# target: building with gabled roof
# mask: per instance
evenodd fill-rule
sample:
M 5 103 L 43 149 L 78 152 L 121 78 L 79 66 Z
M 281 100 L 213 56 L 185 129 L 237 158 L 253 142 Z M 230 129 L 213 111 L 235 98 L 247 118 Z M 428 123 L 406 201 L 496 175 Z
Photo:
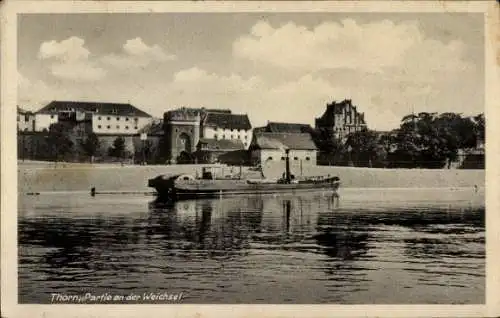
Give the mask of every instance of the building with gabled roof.
M 61 120 L 67 120 L 79 122 L 84 120 L 90 122 L 91 128 L 91 132 L 104 135 L 132 135 L 136 134 L 144 127 L 152 122 L 152 116 L 130 104 L 118 103 L 96 102 L 66 101 L 53 101 L 39 110 L 35 114 L 35 131 L 41 131 L 48 130 L 51 125 Z
M 289 150 L 290 161 L 300 161 L 308 164 L 315 165 L 317 156 L 317 147 L 312 138 L 311 133 L 281 133 L 255 132 L 251 144 L 249 148 L 251 160 L 254 164 L 263 164 L 269 161 L 285 161 L 285 152 L 288 148 Z
M 368 128 L 365 120 L 364 113 L 358 112 L 357 107 L 353 105 L 351 100 L 346 99 L 340 102 L 334 101 L 328 104 L 324 113 L 323 113 L 321 117 L 315 119 L 315 125 L 317 129 L 327 129 L 332 131 L 337 139 L 341 141 L 345 141 L 345 139 L 349 134 Z

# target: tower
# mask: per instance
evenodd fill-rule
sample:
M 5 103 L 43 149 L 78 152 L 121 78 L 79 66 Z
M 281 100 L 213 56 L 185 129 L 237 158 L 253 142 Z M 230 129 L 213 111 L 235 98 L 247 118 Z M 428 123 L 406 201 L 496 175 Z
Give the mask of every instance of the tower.
M 200 111 L 184 108 L 176 110 L 167 112 L 164 115 L 164 124 L 167 151 L 167 157 L 172 164 L 192 158 L 200 138 Z

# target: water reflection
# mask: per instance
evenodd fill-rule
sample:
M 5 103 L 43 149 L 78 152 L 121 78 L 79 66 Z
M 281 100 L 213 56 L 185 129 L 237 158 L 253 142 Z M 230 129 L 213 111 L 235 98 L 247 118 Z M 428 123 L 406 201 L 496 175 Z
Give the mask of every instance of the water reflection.
M 384 207 L 372 202 L 359 203 L 319 193 L 297 196 L 257 196 L 204 200 L 194 200 L 169 203 L 139 199 L 128 205 L 113 199 L 99 201 L 85 197 L 80 199 L 87 209 L 77 210 L 64 196 L 47 199 L 40 196 L 35 203 L 24 202 L 30 213 L 19 216 L 19 283 L 21 302 L 46 302 L 51 292 L 70 292 L 84 288 L 124 290 L 172 287 L 191 291 L 192 302 L 237 302 L 245 290 L 246 301 L 272 299 L 276 302 L 284 302 L 280 295 L 293 293 L 293 301 L 319 302 L 368 300 L 362 293 L 378 287 L 380 283 L 372 273 L 379 275 L 398 275 L 389 268 L 403 268 L 398 277 L 410 286 L 413 275 L 419 284 L 431 284 L 440 278 L 427 267 L 422 267 L 420 262 L 431 262 L 441 268 L 439 276 L 448 275 L 460 289 L 480 285 L 484 276 L 484 209 L 448 206 L 418 208 Z M 415 284 L 412 291 L 425 300 L 426 290 L 418 291 Z M 307 287 L 303 292 L 291 283 L 290 277 L 299 284 Z M 249 286 L 266 286 L 258 291 L 248 291 Z M 318 291 L 319 297 L 305 292 L 310 289 Z M 450 267 L 449 259 L 453 259 L 454 267 Z

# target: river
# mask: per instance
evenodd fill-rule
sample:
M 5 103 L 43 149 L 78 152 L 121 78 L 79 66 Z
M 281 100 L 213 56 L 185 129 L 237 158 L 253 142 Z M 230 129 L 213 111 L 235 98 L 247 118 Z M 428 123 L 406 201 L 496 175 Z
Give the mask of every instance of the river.
M 92 198 L 86 191 L 44 193 L 38 196 L 19 195 L 18 231 L 19 245 L 19 303 L 51 303 L 53 294 L 80 295 L 87 293 L 119 295 L 151 293 L 182 293 L 182 303 L 208 303 L 231 304 L 239 303 L 378 304 L 480 304 L 485 302 L 485 216 L 484 189 L 461 188 L 419 189 L 351 189 L 340 190 L 340 199 L 325 193 L 314 193 L 301 195 L 234 197 L 205 200 L 182 201 L 175 204 L 166 204 L 154 201 L 154 197 L 142 195 L 99 195 Z

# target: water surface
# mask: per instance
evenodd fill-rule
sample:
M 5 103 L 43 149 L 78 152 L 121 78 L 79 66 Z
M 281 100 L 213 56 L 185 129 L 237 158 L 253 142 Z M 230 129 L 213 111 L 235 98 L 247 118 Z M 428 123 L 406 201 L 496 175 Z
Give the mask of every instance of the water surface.
M 178 202 L 172 205 L 155 202 L 151 196 L 109 195 L 91 197 L 85 192 L 47 193 L 37 196 L 19 195 L 19 303 L 50 303 L 52 293 L 79 295 L 87 292 L 121 294 L 151 292 L 183 292 L 182 303 L 323 303 L 346 304 L 484 304 L 485 290 L 485 252 L 484 191 L 467 188 L 451 189 L 342 189 L 339 201 L 327 193 L 313 193 L 305 195 L 240 197 Z

